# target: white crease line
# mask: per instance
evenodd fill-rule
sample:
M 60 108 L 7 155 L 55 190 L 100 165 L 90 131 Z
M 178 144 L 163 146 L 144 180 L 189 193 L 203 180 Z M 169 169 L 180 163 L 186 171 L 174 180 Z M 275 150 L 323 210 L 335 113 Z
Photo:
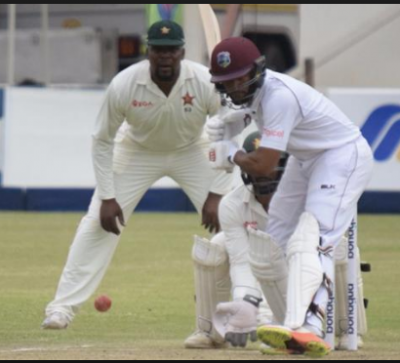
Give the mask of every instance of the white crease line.
M 31 352 L 49 352 L 62 351 L 66 351 L 72 349 L 83 349 L 92 348 L 95 346 L 85 345 L 83 346 L 76 346 L 57 348 L 48 349 L 44 348 L 21 348 L 9 350 L 0 350 L 0 353 L 12 353 Z

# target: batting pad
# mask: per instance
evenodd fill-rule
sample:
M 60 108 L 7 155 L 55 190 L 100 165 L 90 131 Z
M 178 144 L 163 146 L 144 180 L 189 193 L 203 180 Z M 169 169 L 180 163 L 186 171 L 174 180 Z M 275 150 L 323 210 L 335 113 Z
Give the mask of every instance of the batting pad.
M 230 298 L 231 285 L 229 273 L 229 262 L 227 253 L 224 246 L 225 238 L 223 233 L 220 233 L 210 241 L 197 236 L 194 237 L 194 244 L 192 252 L 192 256 L 194 263 L 195 281 L 197 326 L 199 330 L 213 337 L 216 341 L 221 339 L 224 341 L 222 337 L 218 336 L 213 328 L 212 318 L 217 306 L 220 302 L 227 302 Z
M 271 238 L 268 234 L 252 228 L 248 226 L 249 240 L 249 261 L 254 275 L 258 280 L 261 286 L 262 291 L 267 300 L 268 304 L 271 309 L 276 320 L 282 324 L 285 318 L 286 310 L 287 279 L 288 275 L 287 264 L 279 247 Z
M 306 212 L 302 214 L 298 225 L 293 235 L 288 242 L 287 255 L 289 270 L 287 301 L 287 314 L 285 322 L 285 326 L 294 329 L 298 329 L 302 327 L 305 322 L 307 312 L 314 297 L 323 282 L 323 272 L 318 250 L 320 237 L 320 231 L 318 222 L 312 214 Z

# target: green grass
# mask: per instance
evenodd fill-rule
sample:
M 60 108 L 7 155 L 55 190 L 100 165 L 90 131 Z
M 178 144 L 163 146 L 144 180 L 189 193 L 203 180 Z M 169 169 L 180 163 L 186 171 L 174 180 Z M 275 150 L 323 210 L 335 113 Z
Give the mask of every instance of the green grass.
M 0 218 L 0 358 L 33 358 L 50 358 L 64 357 L 83 358 L 135 357 L 146 358 L 213 358 L 229 359 L 238 358 L 253 359 L 262 358 L 256 351 L 198 352 L 186 352 L 181 349 L 183 340 L 194 328 L 193 274 L 190 256 L 193 233 L 204 235 L 197 214 L 135 214 L 124 234 L 112 264 L 98 292 L 107 294 L 113 299 L 113 307 L 108 313 L 100 314 L 93 307 L 94 297 L 86 304 L 69 329 L 62 332 L 48 332 L 39 329 L 45 306 L 53 297 L 68 251 L 81 215 L 75 214 L 14 214 L 1 213 Z M 400 336 L 400 294 L 399 281 L 400 275 L 399 216 L 360 216 L 359 244 L 362 250 L 362 259 L 372 263 L 373 272 L 365 276 L 365 295 L 371 300 L 368 314 L 370 331 L 364 351 L 355 356 L 364 359 L 371 357 L 400 357 L 398 343 Z M 17 350 L 22 348 L 44 349 L 25 353 Z

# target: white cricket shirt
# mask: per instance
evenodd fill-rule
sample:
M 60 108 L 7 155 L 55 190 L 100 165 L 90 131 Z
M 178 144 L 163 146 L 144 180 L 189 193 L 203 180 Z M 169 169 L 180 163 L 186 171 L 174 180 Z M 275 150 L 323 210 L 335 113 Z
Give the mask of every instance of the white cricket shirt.
M 251 107 L 254 117 L 263 136 L 260 146 L 287 152 L 300 160 L 307 160 L 326 150 L 337 148 L 355 140 L 360 137 L 361 133 L 358 127 L 334 104 L 319 92 L 304 83 L 286 75 L 267 70 L 264 86 L 256 98 Z
M 182 61 L 180 75 L 168 98 L 151 79 L 150 70 L 150 63 L 146 60 L 132 66 L 118 74 L 112 81 L 108 88 L 104 102 L 98 115 L 93 136 L 93 159 L 100 199 L 110 199 L 115 197 L 112 167 L 114 140 L 119 129 L 119 136 L 128 137 L 141 146 L 149 150 L 169 152 L 183 148 L 199 141 L 208 115 L 214 115 L 218 110 L 220 102 L 213 86 L 210 82 L 210 75 L 207 68 L 197 63 L 186 60 Z

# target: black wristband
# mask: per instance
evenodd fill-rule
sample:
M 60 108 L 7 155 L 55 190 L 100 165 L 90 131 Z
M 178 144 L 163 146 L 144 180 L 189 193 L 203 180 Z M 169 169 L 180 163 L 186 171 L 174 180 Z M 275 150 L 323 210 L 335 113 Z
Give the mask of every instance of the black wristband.
M 257 308 L 259 308 L 260 304 L 262 301 L 262 299 L 256 297 L 251 295 L 246 295 L 243 300 L 253 305 Z

